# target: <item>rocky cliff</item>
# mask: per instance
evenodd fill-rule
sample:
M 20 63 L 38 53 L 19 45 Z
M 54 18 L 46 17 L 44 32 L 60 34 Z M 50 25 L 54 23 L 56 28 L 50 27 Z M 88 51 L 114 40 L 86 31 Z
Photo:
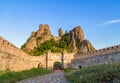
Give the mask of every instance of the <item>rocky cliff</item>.
M 69 37 L 63 33 L 62 28 L 61 27 L 58 31 L 58 35 L 59 35 L 58 37 L 52 36 L 49 26 L 46 24 L 45 25 L 41 24 L 40 23 L 39 30 L 35 32 L 32 32 L 30 37 L 27 41 L 22 47 L 23 50 L 29 53 L 35 50 L 36 47 L 37 49 L 39 45 L 47 41 L 48 40 L 53 39 L 55 40 L 57 44 L 57 48 L 62 47 L 64 47 L 63 45 L 66 45 L 66 41 L 67 42 L 67 47 L 69 46 L 71 47 L 70 50 L 71 48 L 71 52 L 75 52 L 80 51 L 78 52 L 84 53 L 92 51 L 96 50 L 95 49 L 89 41 L 84 39 L 84 34 L 82 28 L 79 26 L 78 26 L 74 28 L 69 33 L 68 31 L 69 36 L 68 34 Z M 68 45 L 68 43 L 66 40 L 68 39 L 68 41 L 70 37 L 70 45 Z M 54 49 L 55 51 L 56 46 L 51 47 L 52 51 Z M 64 49 L 66 48 L 67 49 L 66 47 L 62 49 Z M 38 50 L 41 49 L 40 47 Z M 65 36 L 67 37 L 64 37 Z
M 84 34 L 82 28 L 79 26 L 76 27 L 71 31 L 75 34 L 72 34 L 74 37 L 78 46 L 79 42 L 82 42 L 80 41 L 84 40 Z
M 95 50 L 95 49 L 92 45 L 88 40 L 83 40 L 79 43 L 78 47 L 80 52 L 85 53 L 90 52 Z
M 45 24 L 46 25 L 41 24 L 40 23 L 39 28 L 36 32 L 32 32 L 30 37 L 29 37 L 27 41 L 22 47 L 22 49 L 29 53 L 30 52 L 34 50 L 38 45 L 45 42 L 46 41 L 51 39 L 52 37 L 51 32 L 49 28 L 49 25 Z
M 70 36 L 71 36 L 71 48 L 72 48 L 72 51 L 77 51 L 78 50 L 80 53 L 86 53 L 91 51 L 94 51 L 96 49 L 92 46 L 92 44 L 87 40 L 84 39 L 84 34 L 82 28 L 80 26 L 75 27 L 74 29 L 70 31 Z M 78 48 L 78 49 L 77 49 Z

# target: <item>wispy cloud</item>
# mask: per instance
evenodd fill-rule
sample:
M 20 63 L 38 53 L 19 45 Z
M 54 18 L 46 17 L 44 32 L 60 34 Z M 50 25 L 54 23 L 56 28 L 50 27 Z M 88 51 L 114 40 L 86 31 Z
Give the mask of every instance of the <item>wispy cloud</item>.
M 120 23 L 120 20 L 111 20 L 97 25 L 95 26 L 97 27 L 107 25 L 116 23 Z

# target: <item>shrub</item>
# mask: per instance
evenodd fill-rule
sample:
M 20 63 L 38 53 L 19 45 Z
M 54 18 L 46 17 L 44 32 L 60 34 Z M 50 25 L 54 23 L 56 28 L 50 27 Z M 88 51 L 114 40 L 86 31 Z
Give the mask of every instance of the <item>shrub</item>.
M 41 69 L 43 68 L 39 69 L 34 68 L 30 70 L 27 70 L 19 72 L 12 72 L 10 71 L 0 72 L 0 83 L 16 83 L 18 81 L 32 77 L 36 76 L 40 76 L 45 74 L 53 72 L 51 70 Z
M 54 39 L 48 40 L 43 43 L 37 46 L 39 47 L 35 48 L 35 49 L 32 53 L 33 55 L 38 56 L 44 53 L 49 50 L 51 50 L 51 52 L 63 52 L 65 48 L 67 51 L 70 51 L 71 47 L 70 49 L 70 38 L 68 33 L 66 32 L 64 35 L 64 37 L 63 35 L 59 43 L 56 43 L 56 41 Z M 41 39 L 40 37 L 39 39 Z
M 112 83 L 120 83 L 120 63 L 115 63 L 113 64 L 108 64 L 104 65 L 106 64 L 103 65 L 90 67 L 83 68 L 76 71 L 72 73 L 67 75 L 66 73 L 66 77 L 70 82 L 75 83 L 110 83 L 108 82 L 112 81 Z

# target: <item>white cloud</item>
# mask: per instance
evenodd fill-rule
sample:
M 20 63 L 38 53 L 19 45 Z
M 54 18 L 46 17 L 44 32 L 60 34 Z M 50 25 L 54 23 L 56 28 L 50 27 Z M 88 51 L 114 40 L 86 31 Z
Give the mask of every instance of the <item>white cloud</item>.
M 112 21 L 108 21 L 101 24 L 96 25 L 96 27 L 107 25 L 116 23 L 120 23 L 120 20 L 110 20 Z

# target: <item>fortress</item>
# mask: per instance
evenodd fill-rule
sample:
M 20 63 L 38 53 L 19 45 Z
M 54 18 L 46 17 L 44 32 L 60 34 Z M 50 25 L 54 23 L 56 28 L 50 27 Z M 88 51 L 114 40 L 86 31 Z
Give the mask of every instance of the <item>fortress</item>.
M 60 61 L 62 64 L 64 68 L 70 68 L 70 67 L 74 68 L 78 68 L 79 65 L 84 66 L 91 66 L 95 65 L 111 63 L 116 62 L 120 62 L 120 45 L 107 48 L 98 50 L 81 55 L 78 53 L 65 53 L 67 52 L 59 53 L 53 53 L 49 52 L 43 55 L 39 56 L 31 56 L 27 54 L 20 49 L 15 46 L 6 40 L 1 37 L 0 38 L 0 70 L 4 70 L 8 69 L 12 71 L 18 71 L 27 70 L 33 68 L 38 68 L 38 65 L 41 64 L 45 68 L 53 69 L 53 65 L 55 61 Z M 46 55 L 48 55 L 47 60 L 46 62 Z
M 12 71 L 18 71 L 27 70 L 33 68 L 38 68 L 39 64 L 41 64 L 43 68 L 46 68 L 53 69 L 53 65 L 55 61 L 60 61 L 64 66 L 64 68 L 66 68 L 69 66 L 66 64 L 71 63 L 71 61 L 73 58 L 74 53 L 54 53 L 48 52 L 40 56 L 32 56 L 27 54 L 20 49 L 15 46 L 6 40 L 1 37 L 0 38 L 0 70 L 6 70 L 8 69 Z M 48 57 L 47 61 L 46 59 L 46 55 L 48 55 L 47 59 Z
M 78 26 L 71 31 L 70 32 L 71 38 L 71 42 L 70 44 L 72 48 L 72 52 L 70 53 L 69 53 L 64 50 L 63 52 L 59 53 L 53 53 L 50 51 L 47 52 L 42 55 L 38 56 L 32 56 L 26 53 L 22 50 L 18 48 L 6 40 L 4 38 L 0 37 L 0 70 L 6 70 L 17 71 L 28 70 L 32 68 L 41 68 L 53 69 L 54 67 L 54 65 L 53 64 L 58 61 L 61 63 L 61 67 L 64 68 L 78 68 L 79 66 L 79 65 L 83 67 L 97 65 L 101 64 L 105 64 L 117 62 L 120 62 L 120 45 L 115 46 L 98 50 L 95 50 L 95 49 L 89 41 L 84 39 L 84 35 L 82 29 Z M 40 29 L 36 32 L 32 32 L 31 36 L 30 36 L 29 40 L 26 44 L 26 47 L 24 44 L 23 49 L 28 50 L 28 52 L 31 52 L 39 44 L 46 41 L 47 40 L 53 38 L 55 38 L 58 43 L 60 39 L 60 38 L 63 34 L 61 29 L 59 29 L 59 33 L 60 37 L 57 37 L 51 36 L 51 33 L 48 25 L 40 25 L 39 28 Z M 77 48 L 79 48 L 80 51 L 82 51 L 82 53 L 76 52 Z M 41 39 L 42 38 L 44 39 Z

